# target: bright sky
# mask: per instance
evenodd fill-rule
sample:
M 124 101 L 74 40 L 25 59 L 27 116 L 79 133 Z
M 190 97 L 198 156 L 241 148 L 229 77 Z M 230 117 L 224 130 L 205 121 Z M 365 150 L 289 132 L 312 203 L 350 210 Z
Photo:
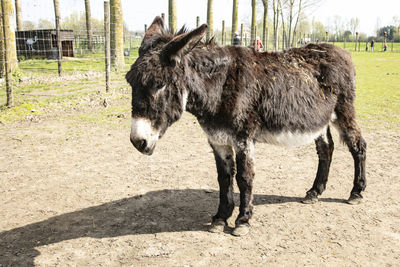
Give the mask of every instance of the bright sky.
M 373 35 L 377 26 L 383 26 L 392 24 L 393 17 L 396 16 L 400 17 L 400 0 L 382 0 L 378 1 L 366 0 L 322 0 L 323 3 L 309 14 L 309 19 L 311 22 L 312 17 L 326 25 L 333 21 L 333 18 L 336 14 L 348 20 L 353 17 L 358 17 L 360 20 L 360 32 L 364 32 L 369 35 Z M 168 14 L 168 0 L 122 0 L 124 21 L 126 22 L 130 30 L 142 30 L 145 24 L 150 24 L 156 15 L 163 13 Z M 207 0 L 176 0 L 177 4 L 177 18 L 178 28 L 185 24 L 190 28 L 195 28 L 196 16 L 200 16 L 200 22 L 205 24 L 206 18 Z M 24 1 L 21 0 L 23 20 L 37 21 L 41 18 L 52 20 L 54 19 L 53 0 L 34 0 Z M 214 28 L 220 28 L 223 19 L 228 27 L 231 23 L 232 9 L 232 0 L 214 0 Z M 76 11 L 84 12 L 84 0 L 60 0 L 62 18 Z M 251 0 L 239 0 L 239 23 L 249 24 L 251 14 Z M 98 18 L 103 18 L 104 1 L 100 0 L 91 0 L 92 16 Z M 261 10 L 259 10 L 259 19 L 261 19 Z

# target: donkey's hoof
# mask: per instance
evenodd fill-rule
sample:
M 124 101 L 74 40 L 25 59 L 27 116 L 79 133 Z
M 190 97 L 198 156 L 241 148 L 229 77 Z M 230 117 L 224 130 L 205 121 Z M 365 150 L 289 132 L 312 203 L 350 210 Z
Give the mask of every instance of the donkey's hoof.
M 233 229 L 232 234 L 233 236 L 237 236 L 238 237 L 247 235 L 249 233 L 250 225 L 248 224 L 240 224 L 238 225 Z
M 363 198 L 361 194 L 351 194 L 351 195 L 347 201 L 348 204 L 353 205 L 357 205 L 362 203 L 363 202 Z
M 316 196 L 311 195 L 307 194 L 303 200 L 301 200 L 301 203 L 306 204 L 316 204 L 314 203 L 318 202 L 318 197 Z
M 209 232 L 216 233 L 223 232 L 227 223 L 222 219 L 215 219 L 217 220 L 213 221 L 209 229 L 208 230 Z

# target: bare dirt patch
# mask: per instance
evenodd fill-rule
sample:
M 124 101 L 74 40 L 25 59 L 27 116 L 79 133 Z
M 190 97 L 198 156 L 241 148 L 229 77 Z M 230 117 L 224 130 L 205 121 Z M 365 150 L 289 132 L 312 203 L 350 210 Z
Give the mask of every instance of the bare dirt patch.
M 139 154 L 129 142 L 129 114 L 115 119 L 112 124 L 81 123 L 68 119 L 49 118 L 34 124 L 30 121 L 0 125 L 0 196 L 0 265 L 29 266 L 115 266 L 119 265 L 140 266 L 280 266 L 285 265 L 340 266 L 397 266 L 400 261 L 400 193 L 399 166 L 400 136 L 399 131 L 363 129 L 368 144 L 367 171 L 368 184 L 363 204 L 356 206 L 345 204 L 352 187 L 353 167 L 352 159 L 346 148 L 337 141 L 328 186 L 319 203 L 308 205 L 298 203 L 311 186 L 316 173 L 317 159 L 314 145 L 298 148 L 283 148 L 260 144 L 256 146 L 255 210 L 250 234 L 246 237 L 236 238 L 227 233 L 214 234 L 207 232 L 208 224 L 218 205 L 218 189 L 213 156 L 204 135 L 194 118 L 187 114 L 167 132 L 159 142 L 154 155 L 150 157 Z M 232 228 L 238 208 L 229 223 Z

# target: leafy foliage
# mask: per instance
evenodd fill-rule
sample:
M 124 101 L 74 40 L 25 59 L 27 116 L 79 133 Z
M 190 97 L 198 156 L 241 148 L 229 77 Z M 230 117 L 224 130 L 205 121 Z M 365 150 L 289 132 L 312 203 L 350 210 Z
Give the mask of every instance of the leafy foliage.
M 379 29 L 377 33 L 378 37 L 384 37 L 384 34 L 386 31 L 387 35 L 387 39 L 389 40 L 393 40 L 395 35 L 396 35 L 398 30 L 395 26 L 391 25 L 389 26 L 385 26 Z

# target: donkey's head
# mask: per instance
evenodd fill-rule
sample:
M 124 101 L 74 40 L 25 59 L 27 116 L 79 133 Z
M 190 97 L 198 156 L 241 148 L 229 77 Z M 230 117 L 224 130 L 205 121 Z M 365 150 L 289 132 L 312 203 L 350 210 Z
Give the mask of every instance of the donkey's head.
M 132 87 L 132 124 L 130 138 L 133 145 L 141 152 L 148 155 L 152 154 L 157 141 L 165 132 L 170 125 L 179 119 L 185 109 L 188 93 L 185 86 L 183 68 L 181 67 L 185 56 L 202 38 L 206 32 L 207 28 L 205 24 L 194 30 L 186 34 L 184 29 L 174 35 L 168 32 L 164 29 L 163 20 L 157 16 L 147 31 L 139 49 L 139 56 L 125 77 Z

